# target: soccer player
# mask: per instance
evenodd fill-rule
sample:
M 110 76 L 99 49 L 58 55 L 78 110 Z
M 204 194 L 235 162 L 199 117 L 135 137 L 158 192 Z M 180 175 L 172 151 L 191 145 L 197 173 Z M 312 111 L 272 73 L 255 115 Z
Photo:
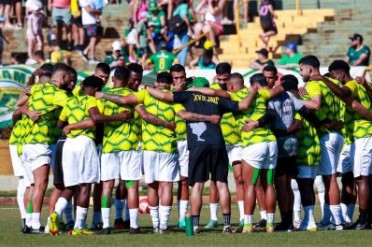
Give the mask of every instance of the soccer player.
M 341 81 L 343 85 L 341 86 L 336 85 L 326 79 L 322 80 L 336 95 L 345 102 L 347 106 L 345 114 L 345 117 L 351 117 L 353 122 L 351 126 L 354 139 L 353 145 L 355 150 L 354 157 L 353 172 L 358 191 L 359 209 L 359 216 L 356 227 L 357 230 L 368 229 L 368 206 L 370 194 L 368 180 L 371 165 L 372 151 L 372 144 L 371 140 L 372 132 L 372 121 L 360 115 L 353 104 L 353 100 L 370 112 L 372 108 L 370 97 L 364 87 L 356 82 L 350 75 L 350 66 L 345 62 L 340 60 L 336 60 L 329 65 L 329 70 L 331 77 Z
M 308 108 L 316 111 L 317 116 L 320 121 L 329 126 L 326 131 L 321 129 L 318 133 L 319 134 L 321 149 L 321 156 L 319 172 L 322 175 L 325 186 L 325 194 L 324 215 L 321 222 L 318 227 L 319 230 L 328 230 L 330 229 L 343 230 L 343 222 L 340 205 L 340 193 L 337 181 L 336 169 L 341 151 L 344 142 L 343 137 L 340 133 L 340 129 L 336 124 L 341 118 L 341 102 L 331 90 L 327 86 L 323 81 L 319 70 L 320 64 L 317 57 L 310 55 L 303 57 L 300 61 L 300 69 L 310 100 L 302 100 L 303 104 Z
M 147 65 L 153 64 L 154 65 L 153 70 L 156 74 L 160 72 L 167 71 L 169 71 L 172 65 L 178 63 L 178 59 L 177 58 L 173 53 L 168 51 L 167 48 L 167 44 L 165 41 L 161 41 L 159 45 L 161 50 L 157 52 L 152 54 L 146 61 Z
M 55 144 L 61 132 L 56 129 L 58 112 L 66 103 L 68 97 L 66 91 L 62 90 L 66 88 L 70 82 L 70 75 L 69 68 L 63 64 L 56 64 L 52 72 L 51 83 L 36 84 L 31 89 L 31 95 L 29 99 L 29 110 L 39 112 L 40 114 L 40 119 L 32 124 L 29 132 L 25 138 L 24 143 L 22 157 L 25 168 L 25 173 L 30 185 L 34 183 L 34 188 L 31 199 L 33 207 L 32 220 L 32 224 L 27 226 L 31 228 L 30 233 L 43 233 L 45 228 L 40 225 L 40 214 L 43 200 L 48 181 L 49 169 L 51 158 L 50 156 L 51 152 L 50 145 Z

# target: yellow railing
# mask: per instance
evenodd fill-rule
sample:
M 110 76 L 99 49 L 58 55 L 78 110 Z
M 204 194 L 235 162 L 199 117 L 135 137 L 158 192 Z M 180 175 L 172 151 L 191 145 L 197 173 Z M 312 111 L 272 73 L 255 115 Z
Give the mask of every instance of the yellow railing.
M 200 35 L 191 40 L 187 43 L 178 48 L 173 50 L 172 52 L 175 54 L 176 54 L 186 47 L 187 47 L 193 44 L 198 41 L 204 37 L 205 37 L 209 34 L 208 33 L 204 33 Z

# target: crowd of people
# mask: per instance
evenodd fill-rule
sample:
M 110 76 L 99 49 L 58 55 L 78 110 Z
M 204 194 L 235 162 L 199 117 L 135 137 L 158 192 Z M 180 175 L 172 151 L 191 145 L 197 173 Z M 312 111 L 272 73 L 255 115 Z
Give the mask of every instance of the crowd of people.
M 96 231 L 109 235 L 113 228 L 110 224 L 111 206 L 115 204 L 115 218 L 114 229 L 128 229 L 131 234 L 143 233 L 139 225 L 139 181 L 143 179 L 147 186 L 147 196 L 154 234 L 170 232 L 169 218 L 173 205 L 173 184 L 178 183 L 177 203 L 179 215 L 178 228 L 184 229 L 187 211 L 192 217 L 194 234 L 200 234 L 200 216 L 204 183 L 210 179 L 210 221 L 204 228 L 209 229 L 218 227 L 217 210 L 220 203 L 223 216 L 223 233 L 251 233 L 262 227 L 268 232 L 281 231 L 314 231 L 319 230 L 370 229 L 372 217 L 370 195 L 371 181 L 372 90 L 363 77 L 351 78 L 349 64 L 337 59 L 330 64 L 326 76 L 319 73 L 320 64 L 317 57 L 310 55 L 301 58 L 298 63 L 305 86 L 299 89 L 297 78 L 292 75 L 283 75 L 279 80 L 277 68 L 270 64 L 249 78 L 250 87 L 245 86 L 243 75 L 232 73 L 230 63 L 220 63 L 215 67 L 216 76 L 212 83 L 202 77 L 188 78 L 184 65 L 173 64 L 168 71 L 158 73 L 153 87 L 142 84 L 143 66 L 135 63 L 115 68 L 112 78 L 113 87 L 105 87 L 110 75 L 110 66 L 104 63 L 98 63 L 93 74 L 77 85 L 76 70 L 63 63 L 45 64 L 35 71 L 17 103 L 19 108 L 14 112 L 14 127 L 9 141 L 9 145 L 15 176 L 19 177 L 17 199 L 21 214 L 23 233 L 56 233 L 67 232 L 71 235 L 88 235 Z M 231 198 L 227 180 L 229 163 L 233 167 L 240 224 L 234 230 L 231 225 Z M 54 188 L 49 201 L 49 216 L 44 229 L 40 219 L 50 168 L 54 176 Z M 93 210 L 92 225 L 88 231 L 86 221 L 92 184 L 93 188 Z M 314 182 L 317 188 L 322 216 L 317 225 L 314 214 L 315 199 Z M 282 222 L 275 224 L 275 212 L 278 204 Z M 257 201 L 262 219 L 253 220 Z M 358 198 L 359 218 L 354 220 L 353 213 Z M 342 188 L 338 187 L 337 176 L 342 176 Z M 116 179 L 119 183 L 112 199 Z M 123 208 L 127 208 L 124 221 Z M 64 213 L 67 223 L 62 223 Z M 301 220 L 301 208 L 305 211 Z

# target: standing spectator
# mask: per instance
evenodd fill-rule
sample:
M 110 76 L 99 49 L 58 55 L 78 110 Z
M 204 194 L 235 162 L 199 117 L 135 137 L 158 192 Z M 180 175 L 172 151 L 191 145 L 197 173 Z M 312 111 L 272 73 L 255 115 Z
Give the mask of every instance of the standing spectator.
M 370 53 L 370 48 L 365 45 L 363 45 L 363 36 L 359 34 L 355 33 L 354 35 L 350 37 L 351 42 L 351 46 L 349 48 L 347 52 L 347 62 L 352 66 L 367 66 L 369 65 Z
M 303 56 L 302 54 L 298 53 L 296 43 L 290 42 L 285 46 L 285 50 L 286 54 L 278 61 L 278 67 L 287 69 L 296 68 L 298 67 L 298 64 L 300 60 Z
M 131 0 L 129 4 L 130 4 L 131 12 L 133 15 L 133 20 L 135 25 L 139 22 L 141 13 L 143 12 L 147 12 L 148 10 L 148 5 L 146 0 Z
M 268 57 L 268 53 L 269 53 L 267 49 L 263 48 L 257 51 L 256 52 L 257 56 L 258 54 L 258 59 L 250 64 L 250 68 L 262 70 L 266 65 L 269 65 L 274 66 L 274 62 L 270 59 Z
M 1 27 L 0 28 L 0 67 L 4 66 L 3 65 L 2 60 L 2 56 L 4 48 L 4 40 L 8 45 L 9 43 L 9 42 L 5 36 L 3 34 Z M 4 22 L 4 17 L 0 17 L 0 24 L 3 24 Z
M 156 74 L 160 72 L 169 71 L 169 70 L 173 64 L 177 63 L 178 61 L 175 55 L 171 52 L 167 51 L 167 43 L 163 40 L 160 44 L 160 51 L 155 53 L 151 55 L 147 61 L 147 65 L 154 64 L 154 68 L 153 69 Z
M 98 27 L 97 22 L 98 17 L 102 14 L 102 10 L 98 8 L 95 8 L 95 4 L 97 4 L 97 1 L 91 0 L 79 0 L 79 3 L 82 9 L 82 23 L 85 30 L 86 36 L 89 40 L 89 42 L 88 46 L 84 49 L 82 53 L 84 60 L 89 62 L 91 64 L 96 64 L 99 62 L 95 57 L 95 51 L 97 43 L 98 36 L 97 27 Z
M 277 16 L 275 15 L 272 3 L 272 0 L 261 0 L 261 3 L 259 7 L 259 14 L 261 26 L 263 30 L 263 33 L 259 35 L 259 37 L 262 41 L 264 44 L 265 48 L 267 48 L 269 43 L 270 37 L 276 35 L 278 31 L 274 20 Z
M 162 29 L 165 27 L 166 23 L 166 17 L 165 12 L 159 9 L 157 4 L 156 0 L 150 0 L 149 3 L 149 17 L 148 21 L 154 24 L 154 32 L 155 34 L 160 36 L 161 34 Z
M 49 11 L 53 12 L 52 13 L 52 16 L 53 26 L 57 26 L 57 41 L 60 46 L 61 46 L 61 42 L 63 33 L 63 27 L 67 28 L 66 29 L 67 45 L 68 49 L 70 48 L 71 44 L 71 0 L 48 0 L 48 5 Z
M 33 55 L 35 51 L 35 44 L 36 46 L 36 50 L 43 50 L 43 43 L 42 24 L 45 17 L 42 8 L 43 7 L 41 2 L 37 0 L 28 1 L 26 5 L 27 11 L 27 32 L 28 54 L 28 59 L 26 64 L 35 64 L 36 62 Z
M 129 62 L 134 63 L 136 62 L 136 55 L 134 49 L 135 46 L 137 42 L 136 41 L 137 34 L 136 29 L 134 26 L 134 22 L 132 17 L 128 21 L 128 27 L 124 29 L 124 38 L 123 40 L 128 48 L 128 58 Z
M 182 0 L 175 0 L 176 7 L 173 12 L 173 17 L 177 16 L 181 17 L 184 22 L 185 22 L 187 26 L 187 30 L 184 31 L 175 35 L 174 48 L 175 49 L 179 48 L 188 43 L 189 39 L 189 35 L 193 35 L 193 31 L 191 25 L 192 15 L 189 8 L 187 3 L 186 3 Z M 187 59 L 188 47 L 186 46 L 178 53 L 177 57 L 179 60 L 181 65 L 185 66 Z
M 72 26 L 71 24 L 72 32 L 72 38 L 74 42 L 73 45 L 73 50 L 83 51 L 84 47 L 84 35 L 85 37 L 84 29 L 82 24 L 81 11 L 78 0 L 71 0 L 71 12 L 72 20 L 71 19 Z
M 190 62 L 189 65 L 190 69 L 196 69 L 196 65 L 199 69 L 215 69 L 217 64 L 219 63 L 218 58 L 214 55 L 213 46 L 212 42 L 208 40 L 204 43 L 203 48 L 204 48 L 203 53 L 201 56 L 197 57 Z
M 123 56 L 122 53 L 122 46 L 120 41 L 119 40 L 115 40 L 112 44 L 112 54 L 108 56 L 105 57 L 104 62 L 110 66 L 110 68 L 121 67 L 125 65 L 125 61 Z
M 13 10 L 15 13 L 17 21 L 17 23 L 14 27 L 14 29 L 19 30 L 23 29 L 22 28 L 22 0 L 14 0 L 10 2 L 13 4 Z
M 10 13 L 11 1 L 9 0 L 5 0 L 7 1 L 2 1 L 2 15 L 4 19 L 4 29 L 13 29 L 13 27 L 10 21 L 10 17 L 9 19 Z
M 136 27 L 137 37 L 137 47 L 141 60 L 140 64 L 144 67 L 145 67 L 145 62 L 147 58 L 149 55 L 149 50 L 148 46 L 149 38 L 147 26 L 148 13 L 146 12 L 142 12 L 140 18 L 139 22 L 138 22 Z

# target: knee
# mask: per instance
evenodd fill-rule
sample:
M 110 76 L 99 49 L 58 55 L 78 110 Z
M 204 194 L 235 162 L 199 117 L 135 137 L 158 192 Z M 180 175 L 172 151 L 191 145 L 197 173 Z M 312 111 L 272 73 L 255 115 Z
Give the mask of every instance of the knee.
M 244 181 L 241 174 L 236 174 L 234 177 L 236 184 L 237 185 L 243 185 Z

